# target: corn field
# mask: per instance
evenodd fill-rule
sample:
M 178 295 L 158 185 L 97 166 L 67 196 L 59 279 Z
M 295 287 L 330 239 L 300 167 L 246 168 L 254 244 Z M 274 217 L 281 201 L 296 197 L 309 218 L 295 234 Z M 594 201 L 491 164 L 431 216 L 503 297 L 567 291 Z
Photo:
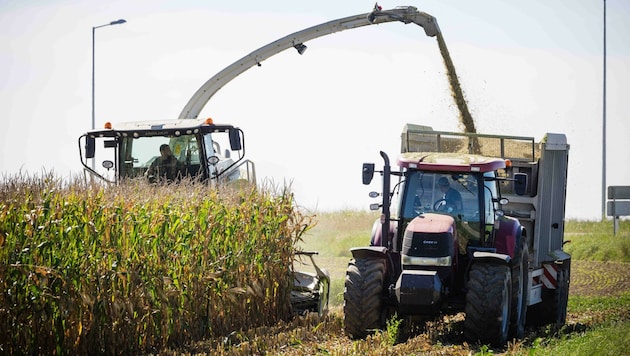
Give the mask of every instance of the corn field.
M 0 183 L 0 354 L 122 354 L 155 352 L 165 347 L 176 347 L 192 341 L 277 322 L 290 316 L 290 293 L 293 282 L 291 271 L 295 245 L 310 226 L 311 219 L 297 209 L 287 188 L 280 189 L 247 187 L 231 191 L 213 189 L 203 184 L 149 185 L 144 182 L 132 182 L 120 186 L 104 187 L 78 179 L 68 183 L 45 172 L 41 177 L 26 176 L 6 177 Z

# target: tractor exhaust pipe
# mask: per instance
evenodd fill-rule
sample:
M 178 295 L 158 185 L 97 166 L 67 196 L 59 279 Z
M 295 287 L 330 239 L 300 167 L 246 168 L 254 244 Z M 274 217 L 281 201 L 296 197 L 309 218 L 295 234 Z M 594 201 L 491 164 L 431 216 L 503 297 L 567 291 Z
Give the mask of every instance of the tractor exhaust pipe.
M 390 162 L 389 158 L 385 152 L 379 151 L 384 161 L 383 174 L 383 182 L 382 205 L 382 214 L 381 218 L 382 230 L 381 246 L 387 247 L 389 249 L 390 238 L 389 234 L 390 230 L 390 187 L 391 173 Z

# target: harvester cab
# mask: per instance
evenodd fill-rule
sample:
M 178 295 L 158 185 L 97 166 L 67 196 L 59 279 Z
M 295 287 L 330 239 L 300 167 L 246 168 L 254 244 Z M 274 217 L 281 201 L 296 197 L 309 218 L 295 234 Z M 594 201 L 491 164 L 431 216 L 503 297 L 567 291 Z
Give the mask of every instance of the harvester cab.
M 247 181 L 255 184 L 255 168 L 253 162 L 244 158 L 245 149 L 244 134 L 240 129 L 231 125 L 217 125 L 210 119 L 202 120 L 194 119 L 158 122 L 135 122 L 120 124 L 114 127 L 107 122 L 104 129 L 91 131 L 79 137 L 80 158 L 85 171 L 106 181 L 114 183 L 127 179 L 144 179 L 151 183 L 179 181 L 183 178 L 211 182 L 215 184 Z M 101 168 L 96 168 L 95 161 L 101 161 Z
M 382 209 L 382 216 L 374 224 L 369 246 L 351 249 L 353 257 L 347 270 L 344 307 L 346 332 L 353 337 L 364 337 L 368 331 L 385 325 L 387 314 L 408 317 L 435 315 L 440 313 L 465 311 L 464 333 L 469 340 L 503 345 L 509 337 L 522 338 L 526 322 L 545 314 L 543 322 L 561 325 L 565 323 L 570 256 L 562 251 L 568 146 L 564 135 L 550 133 L 539 146 L 529 137 L 453 133 L 434 131 L 429 127 L 408 124 L 403 131 L 401 153 L 397 163 L 400 169 L 392 172 L 387 154 L 381 152 L 384 162 L 383 171 L 377 171 L 371 162 L 363 165 L 363 184 L 369 184 L 376 171 L 382 175 L 383 191 L 369 193 L 373 197 L 382 197 L 382 202 L 371 206 L 372 210 Z M 397 203 L 396 214 L 390 214 L 390 206 L 395 199 Z M 528 307 L 540 309 L 534 312 L 526 320 Z M 547 279 L 548 270 L 554 276 Z

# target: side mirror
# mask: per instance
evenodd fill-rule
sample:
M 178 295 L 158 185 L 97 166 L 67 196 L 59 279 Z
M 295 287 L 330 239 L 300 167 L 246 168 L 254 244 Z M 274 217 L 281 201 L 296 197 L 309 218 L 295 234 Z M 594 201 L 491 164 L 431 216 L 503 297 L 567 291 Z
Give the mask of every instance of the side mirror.
M 362 181 L 364 185 L 369 185 L 372 181 L 375 169 L 375 164 L 373 163 L 365 163 L 363 164 L 362 175 Z
M 90 136 L 86 136 L 85 150 L 85 154 L 86 158 L 90 159 L 95 157 L 95 138 Z
M 230 129 L 229 130 L 229 136 L 230 146 L 232 151 L 240 151 L 242 148 L 240 130 L 236 128 L 232 128 Z
M 514 176 L 514 190 L 517 195 L 524 195 L 526 191 L 527 185 L 527 174 L 523 173 L 515 173 Z

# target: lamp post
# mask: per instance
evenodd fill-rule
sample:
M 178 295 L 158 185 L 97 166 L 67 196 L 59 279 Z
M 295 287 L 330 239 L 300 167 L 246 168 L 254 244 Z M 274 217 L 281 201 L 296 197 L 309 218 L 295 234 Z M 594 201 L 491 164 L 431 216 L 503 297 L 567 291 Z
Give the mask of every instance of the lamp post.
M 95 130 L 95 29 L 103 27 L 113 25 L 123 24 L 127 22 L 123 18 L 103 25 L 92 27 L 92 117 L 91 128 Z
M 606 135 L 607 131 L 606 126 L 606 57 L 606 0 L 603 0 L 603 114 L 602 137 L 602 203 L 601 205 L 602 221 L 606 219 L 606 139 Z

